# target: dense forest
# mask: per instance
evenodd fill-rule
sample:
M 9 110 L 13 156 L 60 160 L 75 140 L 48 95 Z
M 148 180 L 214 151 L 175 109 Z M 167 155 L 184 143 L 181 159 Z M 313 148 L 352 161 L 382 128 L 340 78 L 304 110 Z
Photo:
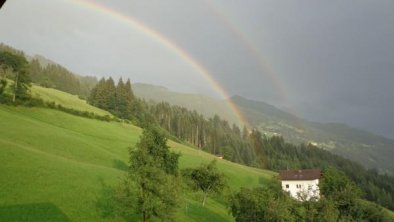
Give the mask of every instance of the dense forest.
M 195 111 L 191 111 L 178 106 L 172 106 L 167 103 L 154 103 L 134 98 L 130 79 L 125 84 L 121 78 L 116 86 L 112 78 L 100 80 L 94 87 L 84 89 L 87 93 L 89 90 L 88 103 L 109 111 L 118 117 L 129 120 L 143 127 L 150 125 L 156 125 L 167 131 L 170 137 L 177 139 L 213 154 L 222 156 L 231 161 L 247 165 L 276 171 L 286 169 L 309 168 L 325 168 L 329 166 L 333 166 L 345 172 L 361 189 L 364 193 L 365 198 L 394 210 L 394 178 L 386 175 L 380 175 L 374 170 L 367 170 L 360 165 L 309 144 L 294 145 L 286 142 L 282 137 L 267 137 L 256 129 L 240 128 L 236 125 L 231 125 L 226 121 L 217 116 L 207 119 Z M 57 65 L 49 65 L 44 68 L 34 59 L 29 62 L 25 59 L 23 53 L 13 50 L 2 45 L 0 51 L 9 53 L 3 53 L 1 77 L 13 80 L 17 77 L 25 76 L 25 84 L 15 86 L 15 93 L 21 97 L 25 93 L 24 89 L 31 83 L 29 77 L 36 83 L 49 87 L 62 88 L 65 92 L 81 93 L 81 79 L 65 69 Z M 12 58 L 16 61 L 20 61 L 20 65 L 13 65 L 8 58 Z M 94 78 L 87 81 L 93 86 Z M 51 76 L 52 80 L 47 80 Z M 11 63 L 7 66 L 6 62 Z
M 37 59 L 32 59 L 30 63 L 29 70 L 31 76 L 32 82 L 47 88 L 53 88 L 76 95 L 80 95 L 81 97 L 86 98 L 90 93 L 90 91 L 97 82 L 96 77 L 81 77 L 74 74 L 69 71 L 61 66 L 56 64 L 49 64 L 43 68 Z
M 106 81 L 103 77 L 98 83 L 91 91 L 90 95 L 88 98 L 88 103 L 100 108 L 108 111 L 121 118 L 126 119 L 131 119 L 133 110 L 132 102 L 134 101 L 134 97 L 133 93 L 131 89 L 131 83 L 129 79 L 124 83 L 122 79 L 119 79 L 118 83 L 116 86 L 113 79 L 109 77 Z

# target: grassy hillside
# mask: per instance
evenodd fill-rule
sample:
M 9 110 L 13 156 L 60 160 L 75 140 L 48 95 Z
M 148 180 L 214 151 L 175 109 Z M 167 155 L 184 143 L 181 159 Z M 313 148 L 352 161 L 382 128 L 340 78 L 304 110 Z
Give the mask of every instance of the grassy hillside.
M 24 215 L 28 215 L 29 221 L 122 221 L 118 218 L 104 220 L 96 210 L 95 204 L 104 184 L 113 185 L 117 184 L 124 173 L 122 170 L 128 161 L 127 148 L 134 145 L 137 141 L 141 133 L 141 129 L 132 125 L 112 122 L 104 122 L 75 116 L 54 110 L 39 108 L 12 107 L 0 105 L 0 163 L 0 221 L 11 221 Z M 210 199 L 207 204 L 206 208 L 202 208 L 196 195 L 185 195 L 185 201 L 181 206 L 178 213 L 178 220 L 183 221 L 231 221 L 232 219 L 224 205 L 220 202 Z M 271 172 L 250 168 L 226 161 L 220 160 L 218 164 L 219 168 L 228 175 L 232 189 L 236 189 L 241 186 L 257 186 L 275 174 Z M 181 167 L 197 166 L 202 162 L 209 162 L 215 157 L 183 145 L 170 141 L 169 145 L 176 151 L 182 154 L 180 161 Z
M 41 87 L 42 86 L 33 85 L 31 89 L 31 92 L 34 97 L 37 97 L 42 99 L 45 101 L 55 102 L 57 104 L 61 104 L 61 105 L 66 107 L 71 108 L 78 110 L 92 112 L 102 116 L 107 115 L 113 116 L 110 113 L 104 110 L 95 107 L 90 105 L 84 100 L 80 99 L 77 95 L 72 95 L 68 93 L 54 89 Z

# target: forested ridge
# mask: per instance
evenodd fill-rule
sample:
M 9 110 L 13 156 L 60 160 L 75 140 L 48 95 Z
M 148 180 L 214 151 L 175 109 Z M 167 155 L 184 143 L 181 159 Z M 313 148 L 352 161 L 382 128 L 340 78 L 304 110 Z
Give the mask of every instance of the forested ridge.
M 191 111 L 178 106 L 172 106 L 167 103 L 153 103 L 138 99 L 134 97 L 130 80 L 125 83 L 120 79 L 116 86 L 113 78 L 100 80 L 90 91 L 88 98 L 89 103 L 106 110 L 121 118 L 132 121 L 140 126 L 156 125 L 166 130 L 171 137 L 179 139 L 200 149 L 216 155 L 220 155 L 231 161 L 254 167 L 265 168 L 277 171 L 285 169 L 310 168 L 325 168 L 332 165 L 345 172 L 362 190 L 366 198 L 394 210 L 394 179 L 386 175 L 381 175 L 373 170 L 367 170 L 355 163 L 331 153 L 308 144 L 295 145 L 288 143 L 281 137 L 268 137 L 255 129 L 241 128 L 236 125 L 231 125 L 226 121 L 217 116 L 207 119 L 195 111 Z M 60 66 L 56 68 L 49 65 L 43 69 L 38 69 L 37 61 L 32 60 L 22 69 L 34 80 L 33 76 L 40 77 L 44 76 L 45 70 L 58 70 L 59 79 L 66 81 L 64 89 L 71 90 L 78 85 L 68 76 L 73 74 Z M 2 64 L 2 78 L 15 79 L 15 71 Z M 15 53 L 19 58 L 24 57 L 22 52 Z M 60 81 L 57 87 L 64 84 Z M 12 51 L 8 49 L 4 51 Z

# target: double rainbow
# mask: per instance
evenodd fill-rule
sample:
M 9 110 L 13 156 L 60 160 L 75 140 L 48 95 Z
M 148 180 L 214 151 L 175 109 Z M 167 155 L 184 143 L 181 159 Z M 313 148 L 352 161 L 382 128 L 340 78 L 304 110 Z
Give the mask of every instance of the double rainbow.
M 228 107 L 233 113 L 236 117 L 239 124 L 249 125 L 247 120 L 244 117 L 236 105 L 229 100 L 229 95 L 224 89 L 213 77 L 207 69 L 183 49 L 178 47 L 176 43 L 172 41 L 162 34 L 147 26 L 133 17 L 114 10 L 109 7 L 90 0 L 71 0 L 72 3 L 79 6 L 96 12 L 104 15 L 108 17 L 124 24 L 136 31 L 142 34 L 164 47 L 187 63 L 192 68 L 198 72 L 203 78 L 207 80 L 212 87 L 216 90 L 219 95 L 226 99 L 226 103 Z

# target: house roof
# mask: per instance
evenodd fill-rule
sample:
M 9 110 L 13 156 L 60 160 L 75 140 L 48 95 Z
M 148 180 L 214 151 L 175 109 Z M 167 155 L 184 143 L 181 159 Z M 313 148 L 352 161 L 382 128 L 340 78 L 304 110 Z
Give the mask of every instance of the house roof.
M 302 170 L 289 170 L 281 171 L 279 174 L 280 179 L 283 180 L 311 180 L 320 179 L 322 175 L 321 170 L 319 169 L 304 169 Z

